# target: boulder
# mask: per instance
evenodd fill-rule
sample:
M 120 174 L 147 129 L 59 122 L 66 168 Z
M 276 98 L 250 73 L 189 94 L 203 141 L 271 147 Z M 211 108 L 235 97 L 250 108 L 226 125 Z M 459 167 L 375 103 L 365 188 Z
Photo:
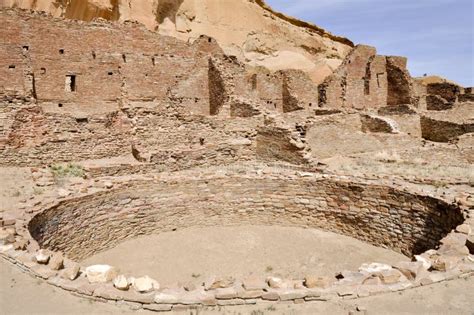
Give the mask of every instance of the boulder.
M 467 246 L 463 245 L 463 246 L 447 244 L 444 244 L 440 246 L 438 250 L 438 254 L 444 256 L 465 256 L 469 255 L 469 249 Z
M 15 233 L 11 231 L 5 229 L 1 229 L 0 232 L 0 245 L 6 245 L 13 244 L 15 241 Z
M 63 253 L 54 253 L 51 257 L 49 261 L 49 267 L 53 270 L 60 270 L 63 268 L 64 258 L 62 254 Z
M 35 260 L 40 264 L 48 264 L 48 263 L 50 259 L 50 254 L 47 250 L 41 249 L 40 249 L 35 256 Z
M 424 265 L 423 262 L 417 262 L 401 262 L 394 264 L 394 268 L 400 271 L 406 278 L 410 280 L 414 280 L 427 270 Z
M 286 288 L 287 286 L 283 279 L 282 279 L 278 277 L 268 277 L 267 280 L 268 285 L 272 288 Z
M 112 281 L 117 275 L 118 272 L 116 268 L 108 265 L 94 265 L 87 267 L 85 271 L 86 272 L 86 276 L 90 283 L 104 283 Z
M 66 267 L 61 273 L 61 278 L 71 280 L 71 281 L 75 280 L 78 276 L 80 272 L 80 265 L 76 263 L 72 263 Z
M 462 257 L 450 256 L 439 256 L 433 264 L 432 268 L 435 270 L 439 271 L 443 271 L 443 272 L 451 270 L 455 268 L 459 265 L 463 258 Z
M 432 260 L 427 257 L 422 256 L 424 255 L 415 255 L 414 257 L 417 262 L 421 262 L 423 265 L 424 269 L 428 270 L 432 265 Z
M 143 293 L 148 293 L 159 289 L 160 287 L 159 283 L 155 280 L 151 278 L 148 276 L 143 276 L 145 277 L 135 278 L 133 281 L 132 285 L 134 289 L 138 292 Z
M 401 272 L 397 270 L 393 269 L 390 270 L 382 271 L 375 274 L 382 280 L 383 284 L 393 284 L 397 283 L 401 280 L 402 276 Z
M 113 284 L 115 288 L 125 291 L 129 289 L 130 285 L 130 283 L 127 278 L 123 275 L 118 275 L 120 276 L 115 277 L 113 281 Z
M 312 289 L 313 288 L 319 288 L 324 289 L 328 288 L 333 284 L 335 280 L 326 277 L 306 276 L 304 280 L 304 285 L 308 288 Z

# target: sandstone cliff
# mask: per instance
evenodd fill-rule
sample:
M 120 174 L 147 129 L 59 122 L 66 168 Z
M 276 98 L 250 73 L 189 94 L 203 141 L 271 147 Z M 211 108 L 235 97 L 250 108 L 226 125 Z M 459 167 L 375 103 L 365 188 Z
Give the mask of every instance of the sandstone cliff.
M 139 1 L 125 0 L 0 0 L 0 7 L 15 7 L 46 12 L 54 16 L 89 21 L 98 18 L 114 21 L 136 21 L 143 24 L 149 29 L 185 40 L 192 40 L 204 34 L 215 38 L 226 53 L 236 56 L 247 63 L 257 66 L 263 66 L 274 71 L 285 69 L 300 69 L 308 73 L 314 82 L 319 83 L 339 66 L 354 44 L 347 39 L 335 36 L 312 24 L 295 19 L 274 11 L 262 0 L 143 0 Z

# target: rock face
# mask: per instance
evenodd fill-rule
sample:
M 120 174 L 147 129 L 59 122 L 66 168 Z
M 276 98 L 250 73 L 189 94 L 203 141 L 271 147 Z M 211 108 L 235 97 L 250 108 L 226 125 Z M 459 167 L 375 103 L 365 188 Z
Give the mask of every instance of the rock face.
M 353 45 L 349 40 L 334 35 L 314 25 L 275 12 L 261 0 L 256 1 L 250 0 L 225 1 L 205 0 L 146 0 L 142 1 L 122 0 L 79 0 L 67 1 L 41 0 L 3 0 L 0 5 L 4 7 L 17 7 L 48 12 L 54 16 L 89 21 L 98 18 L 119 22 L 136 21 L 143 24 L 150 30 L 157 30 L 160 34 L 172 36 L 185 40 L 198 38 L 201 34 L 215 38 L 227 54 L 237 55 L 241 61 L 247 60 L 251 64 L 266 67 L 274 71 L 284 69 L 299 69 L 308 72 L 315 82 L 320 82 L 337 67 Z

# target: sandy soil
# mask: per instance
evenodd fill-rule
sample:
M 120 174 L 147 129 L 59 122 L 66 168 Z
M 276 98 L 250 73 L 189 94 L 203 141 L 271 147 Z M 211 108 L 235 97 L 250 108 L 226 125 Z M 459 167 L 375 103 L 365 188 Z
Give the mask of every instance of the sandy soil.
M 345 315 L 352 311 L 356 314 L 364 314 L 356 312 L 357 306 L 367 310 L 366 315 L 378 314 L 457 315 L 474 315 L 474 277 L 447 282 L 405 291 L 400 293 L 393 293 L 361 299 L 354 301 L 324 302 L 298 305 L 265 303 L 260 305 L 223 308 L 213 308 L 196 311 L 173 312 L 167 314 L 205 315 L 209 314 L 248 315 L 313 315 L 322 314 Z M 27 314 L 48 314 L 52 315 L 61 314 L 89 314 L 93 315 L 112 314 L 131 314 L 135 315 L 150 314 L 158 314 L 143 310 L 133 311 L 126 305 L 120 305 L 98 302 L 78 297 L 49 285 L 43 281 L 35 279 L 23 273 L 17 268 L 0 258 L 0 314 L 22 315 Z
M 238 227 L 220 227 L 192 228 L 138 238 L 127 241 L 112 249 L 98 254 L 83 261 L 83 265 L 105 263 L 119 267 L 123 273 L 137 275 L 148 275 L 165 284 L 170 284 L 178 281 L 185 282 L 190 281 L 195 282 L 204 280 L 210 276 L 233 276 L 240 279 L 252 273 L 263 276 L 273 274 L 289 277 L 303 278 L 307 273 L 322 275 L 332 275 L 336 272 L 344 270 L 356 270 L 363 263 L 376 261 L 384 263 L 398 262 L 409 258 L 392 251 L 376 247 L 349 237 L 313 229 L 307 229 L 292 227 L 262 226 L 240 226 Z
M 8 211 L 14 209 L 20 200 L 37 193 L 39 189 L 35 191 L 33 181 L 30 170 L 29 168 L 5 167 L 0 167 L 0 212 Z

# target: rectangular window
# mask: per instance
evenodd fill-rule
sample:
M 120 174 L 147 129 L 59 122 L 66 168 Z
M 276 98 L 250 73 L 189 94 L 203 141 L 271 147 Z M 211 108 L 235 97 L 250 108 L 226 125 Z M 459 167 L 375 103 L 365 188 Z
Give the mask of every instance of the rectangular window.
M 65 86 L 65 91 L 68 92 L 76 92 L 77 87 L 76 86 L 76 75 L 66 75 Z

